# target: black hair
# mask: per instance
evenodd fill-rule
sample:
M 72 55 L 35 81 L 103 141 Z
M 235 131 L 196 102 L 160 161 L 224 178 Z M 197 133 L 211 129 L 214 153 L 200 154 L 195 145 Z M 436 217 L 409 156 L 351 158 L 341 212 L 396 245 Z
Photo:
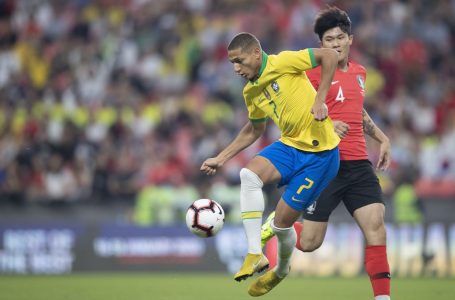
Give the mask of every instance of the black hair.
M 247 50 L 255 46 L 261 48 L 259 40 L 253 35 L 249 33 L 245 32 L 244 32 L 237 34 L 231 41 L 228 46 L 228 51 L 234 50 L 240 48 L 242 51 Z
M 332 6 L 328 6 L 328 7 L 320 12 L 317 17 L 315 21 L 314 27 L 314 31 L 319 37 L 321 41 L 323 36 L 326 31 L 336 27 L 339 27 L 341 30 L 351 36 L 351 20 L 346 12 L 336 7 Z

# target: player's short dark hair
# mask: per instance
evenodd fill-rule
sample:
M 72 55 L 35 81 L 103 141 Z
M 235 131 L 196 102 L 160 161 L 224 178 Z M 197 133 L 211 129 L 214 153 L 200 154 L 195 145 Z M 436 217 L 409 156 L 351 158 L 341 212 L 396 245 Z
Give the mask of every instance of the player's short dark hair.
M 261 48 L 259 40 L 252 34 L 246 32 L 242 32 L 242 33 L 237 34 L 231 41 L 228 46 L 228 51 L 234 50 L 239 48 L 243 51 L 248 50 L 254 47 L 258 47 Z
M 346 12 L 334 6 L 330 6 L 320 12 L 317 17 L 315 21 L 314 27 L 314 31 L 318 36 L 321 41 L 323 36 L 326 31 L 336 27 L 339 27 L 341 30 L 351 36 L 351 20 Z

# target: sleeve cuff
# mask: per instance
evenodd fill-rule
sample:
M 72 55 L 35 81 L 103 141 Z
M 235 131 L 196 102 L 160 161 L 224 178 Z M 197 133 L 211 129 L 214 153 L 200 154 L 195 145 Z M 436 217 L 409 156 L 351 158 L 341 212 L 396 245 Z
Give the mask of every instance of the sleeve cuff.
M 314 56 L 314 52 L 313 48 L 309 48 L 308 50 L 310 58 L 311 64 L 313 68 L 317 66 L 319 65 L 317 64 Z
M 250 119 L 250 122 L 255 123 L 265 122 L 267 119 L 267 117 L 259 119 Z

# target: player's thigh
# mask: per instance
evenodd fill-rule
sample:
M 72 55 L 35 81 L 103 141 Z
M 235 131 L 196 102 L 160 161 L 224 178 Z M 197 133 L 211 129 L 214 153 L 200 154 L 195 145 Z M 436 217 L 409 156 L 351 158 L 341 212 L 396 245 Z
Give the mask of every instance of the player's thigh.
M 301 214 L 301 211 L 295 209 L 291 207 L 281 198 L 277 205 L 276 209 L 275 209 L 274 226 L 280 228 L 287 228 L 292 227 L 295 222 L 297 221 Z
M 303 222 L 303 227 L 301 233 L 300 240 L 302 251 L 306 252 L 310 252 L 315 250 L 321 246 L 325 237 L 327 229 L 327 222 L 312 221 L 304 219 Z
M 275 183 L 279 183 L 293 171 L 295 153 L 296 149 L 286 145 L 280 141 L 277 141 L 264 148 L 248 163 L 247 168 L 249 169 L 258 175 L 264 184 Z
M 279 182 L 281 178 L 281 174 L 270 160 L 262 156 L 256 156 L 247 164 L 246 168 L 257 174 L 264 184 L 274 183 Z
M 355 220 L 358 224 L 364 235 L 368 245 L 380 245 L 385 244 L 386 240 L 386 233 L 384 221 L 385 209 L 384 204 L 380 203 L 373 203 L 354 210 L 353 216 Z

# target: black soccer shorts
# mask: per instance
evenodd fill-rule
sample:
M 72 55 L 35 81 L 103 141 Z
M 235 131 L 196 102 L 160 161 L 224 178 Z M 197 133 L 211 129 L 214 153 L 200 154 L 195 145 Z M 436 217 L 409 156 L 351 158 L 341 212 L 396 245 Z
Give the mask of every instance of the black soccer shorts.
M 352 161 L 341 161 L 339 170 L 337 175 L 323 191 L 315 202 L 303 211 L 303 218 L 310 221 L 327 222 L 331 213 L 338 205 L 342 201 L 349 212 L 352 216 L 356 209 L 360 208 L 373 203 L 384 203 L 383 196 L 379 181 L 369 160 L 356 160 Z

